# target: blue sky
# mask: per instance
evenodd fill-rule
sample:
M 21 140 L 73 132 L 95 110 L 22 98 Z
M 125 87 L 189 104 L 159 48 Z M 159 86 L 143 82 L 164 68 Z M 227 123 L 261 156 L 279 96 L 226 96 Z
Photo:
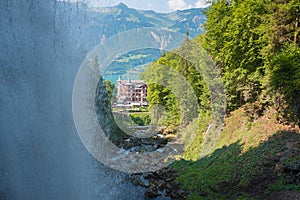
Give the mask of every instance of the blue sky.
M 157 12 L 171 12 L 177 10 L 184 10 L 182 9 L 205 7 L 208 5 L 205 2 L 208 0 L 69 0 L 69 1 L 73 2 L 80 1 L 85 2 L 89 4 L 94 7 L 103 7 L 116 5 L 120 3 L 121 2 L 125 3 L 128 7 L 145 10 L 153 10 Z

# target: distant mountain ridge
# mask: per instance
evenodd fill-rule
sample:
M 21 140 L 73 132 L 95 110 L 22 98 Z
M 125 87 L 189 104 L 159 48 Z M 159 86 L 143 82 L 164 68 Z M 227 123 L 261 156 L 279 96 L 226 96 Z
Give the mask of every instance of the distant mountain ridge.
M 111 36 L 121 32 L 137 28 L 149 27 L 166 28 L 185 34 L 186 31 L 189 31 L 190 37 L 194 37 L 202 32 L 201 26 L 206 19 L 206 17 L 201 8 L 196 8 L 168 13 L 158 13 L 154 11 L 150 10 L 136 10 L 136 9 L 127 7 L 123 2 L 115 6 L 109 7 L 96 8 L 90 7 L 83 3 L 76 3 L 60 2 L 60 6 L 66 4 L 79 12 L 84 13 L 86 23 L 88 23 L 85 28 L 86 28 L 89 35 L 88 37 L 93 41 L 93 47 L 97 42 L 98 44 L 103 40 L 108 38 Z
M 69 24 L 65 24 L 69 27 L 69 40 L 74 42 L 77 44 L 77 48 L 85 55 L 95 47 L 112 36 L 122 32 L 138 28 L 148 28 L 152 27 L 157 28 L 165 28 L 185 34 L 187 30 L 191 39 L 202 32 L 201 26 L 206 19 L 206 16 L 201 8 L 196 8 L 168 13 L 157 13 L 151 10 L 137 10 L 132 8 L 128 8 L 125 4 L 121 3 L 115 6 L 98 8 L 89 7 L 87 4 L 80 2 L 73 3 L 64 1 L 65 2 L 58 2 L 57 6 L 59 10 L 59 13 L 69 13 Z M 161 53 L 159 50 L 145 50 L 131 52 L 118 58 L 110 65 L 108 70 L 105 71 L 104 78 L 111 80 L 114 84 L 119 76 L 137 78 L 140 73 L 144 71 L 146 64 L 152 62 L 160 57 Z M 80 24 L 78 29 L 73 24 Z

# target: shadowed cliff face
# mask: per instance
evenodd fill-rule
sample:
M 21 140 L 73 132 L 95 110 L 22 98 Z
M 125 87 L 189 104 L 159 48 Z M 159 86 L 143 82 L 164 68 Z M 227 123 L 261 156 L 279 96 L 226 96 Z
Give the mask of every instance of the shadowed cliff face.
M 54 0 L 43 0 L 39 1 L 31 0 L 1 0 L 0 5 L 0 133 L 0 199 L 140 199 L 143 195 L 140 190 L 124 182 L 125 174 L 108 169 L 92 158 L 81 143 L 76 132 L 72 116 L 72 104 L 71 106 L 73 83 L 77 71 L 88 50 L 83 43 L 84 33 L 85 22 L 83 14 L 77 14 L 76 10 L 61 6 L 59 11 Z

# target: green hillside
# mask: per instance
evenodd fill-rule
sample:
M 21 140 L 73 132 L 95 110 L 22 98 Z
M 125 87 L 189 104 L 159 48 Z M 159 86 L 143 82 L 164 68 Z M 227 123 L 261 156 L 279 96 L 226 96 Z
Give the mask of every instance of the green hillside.
M 267 110 L 265 114 L 254 122 L 250 122 L 244 109 L 241 108 L 229 114 L 231 115 L 226 118 L 226 125 L 216 146 L 214 151 L 210 154 L 200 159 L 185 159 L 175 162 L 171 167 L 177 170 L 180 174 L 177 180 L 185 190 L 189 191 L 188 199 L 272 199 L 271 195 L 282 195 L 284 191 L 288 191 L 286 195 L 296 191 L 300 192 L 299 175 L 300 145 L 300 137 L 299 128 L 291 128 L 291 126 L 281 124 L 276 119 L 276 110 L 273 109 Z M 299 198 L 299 192 L 297 195 L 294 199 Z
M 199 115 L 202 120 L 186 127 L 186 135 L 190 131 L 197 133 L 194 141 L 187 147 L 185 153 L 170 167 L 177 172 L 175 185 L 179 183 L 180 187 L 170 192 L 170 180 L 168 183 L 169 170 L 162 170 L 160 176 L 167 186 L 157 181 L 147 190 L 147 195 L 152 195 L 153 191 L 166 189 L 175 200 L 171 193 L 179 195 L 180 199 L 300 199 L 300 133 L 299 129 L 300 105 L 300 39 L 299 32 L 300 2 L 292 0 L 283 1 L 259 0 L 235 0 L 231 1 L 221 0 L 216 0 L 206 12 L 207 20 L 204 24 L 204 33 L 192 40 L 186 39 L 179 48 L 172 53 L 167 53 L 145 69 L 144 78 L 154 81 L 164 80 L 160 75 L 162 69 L 161 65 L 167 66 L 180 74 L 190 83 L 198 98 Z M 207 137 L 207 131 L 214 122 L 212 107 L 213 98 L 216 94 L 202 75 L 193 64 L 179 55 L 195 59 L 201 55 L 195 45 L 203 47 L 219 69 L 225 88 L 227 107 L 223 128 L 215 143 L 204 156 L 202 146 Z M 166 114 L 159 122 L 175 133 L 185 124 L 183 119 L 188 119 L 193 110 L 187 104 L 183 104 L 176 98 L 176 94 L 167 87 L 157 84 L 150 84 L 148 98 L 150 107 L 159 104 L 164 106 Z M 190 94 L 182 90 L 182 96 Z M 192 122 L 187 120 L 187 124 Z M 178 81 L 175 77 L 174 82 Z

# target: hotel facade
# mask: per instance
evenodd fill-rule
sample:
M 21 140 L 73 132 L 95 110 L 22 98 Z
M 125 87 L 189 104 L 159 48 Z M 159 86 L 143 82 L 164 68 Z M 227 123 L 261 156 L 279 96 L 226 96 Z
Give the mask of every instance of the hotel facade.
M 122 80 L 120 76 L 116 83 L 118 83 L 117 90 L 117 105 L 122 106 L 148 106 L 148 103 L 146 99 L 148 90 L 148 85 L 143 81 L 145 80 L 131 80 L 130 78 L 127 80 Z

